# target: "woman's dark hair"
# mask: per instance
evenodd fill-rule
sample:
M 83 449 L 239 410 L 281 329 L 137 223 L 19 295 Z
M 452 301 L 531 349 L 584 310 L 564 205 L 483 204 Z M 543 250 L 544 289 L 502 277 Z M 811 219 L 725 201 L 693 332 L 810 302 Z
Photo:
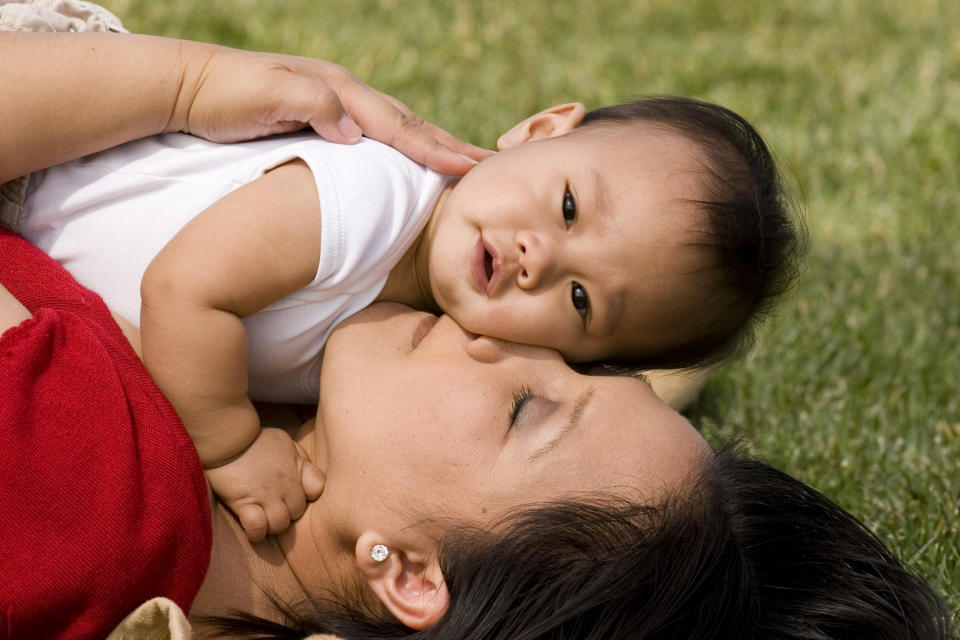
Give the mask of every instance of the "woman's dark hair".
M 753 343 L 757 322 L 796 279 L 806 243 L 802 221 L 763 138 L 749 122 L 729 109 L 709 103 L 683 97 L 655 96 L 633 102 L 589 111 L 579 126 L 588 127 L 650 123 L 682 136 L 700 147 L 704 161 L 703 200 L 689 200 L 703 212 L 707 221 L 699 237 L 688 244 L 701 249 L 706 265 L 698 271 L 700 292 L 694 312 L 684 316 L 693 323 L 687 336 L 657 352 L 635 355 L 629 354 L 614 364 L 655 368 L 676 368 L 706 365 L 746 351 Z
M 690 491 L 654 506 L 642 506 L 611 498 L 535 506 L 515 513 L 492 532 L 470 528 L 454 530 L 441 542 L 440 561 L 450 595 L 450 606 L 440 621 L 428 630 L 415 631 L 342 603 L 313 603 L 299 607 L 279 606 L 288 624 L 279 624 L 244 615 L 207 621 L 208 629 L 253 638 L 301 638 L 312 633 L 332 633 L 348 639 L 398 638 L 465 640 L 657 639 L 840 640 L 945 640 L 951 637 L 949 612 L 931 587 L 905 567 L 864 525 L 817 491 L 756 460 L 745 458 L 728 449 L 708 462 Z

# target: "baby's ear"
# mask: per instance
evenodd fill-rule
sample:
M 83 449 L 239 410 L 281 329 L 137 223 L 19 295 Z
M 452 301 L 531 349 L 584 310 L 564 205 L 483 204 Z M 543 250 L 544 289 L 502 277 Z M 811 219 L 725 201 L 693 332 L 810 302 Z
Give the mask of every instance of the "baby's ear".
M 531 140 L 553 137 L 568 133 L 578 126 L 587 111 L 582 103 L 567 103 L 551 107 L 532 116 L 517 124 L 499 138 L 497 146 L 500 151 Z
M 361 573 L 372 591 L 397 619 L 407 627 L 418 630 L 429 628 L 443 616 L 449 604 L 449 595 L 435 553 L 426 554 L 418 550 L 405 549 L 398 545 L 391 546 L 385 538 L 374 532 L 365 532 L 358 538 L 355 550 L 356 558 Z

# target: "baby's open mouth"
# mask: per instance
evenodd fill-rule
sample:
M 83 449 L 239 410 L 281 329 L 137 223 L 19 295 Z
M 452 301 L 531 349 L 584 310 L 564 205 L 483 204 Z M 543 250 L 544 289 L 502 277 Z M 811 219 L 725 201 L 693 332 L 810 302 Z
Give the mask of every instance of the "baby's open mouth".
M 497 260 L 496 249 L 488 244 L 480 237 L 475 244 L 471 253 L 471 276 L 477 289 L 482 293 L 489 294 L 491 285 L 496 277 L 497 269 Z

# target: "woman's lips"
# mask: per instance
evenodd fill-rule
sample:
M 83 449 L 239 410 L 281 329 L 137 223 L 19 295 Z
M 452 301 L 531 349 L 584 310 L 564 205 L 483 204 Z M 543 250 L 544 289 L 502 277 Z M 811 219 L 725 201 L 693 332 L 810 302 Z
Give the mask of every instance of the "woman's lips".
M 413 349 L 415 349 L 435 325 L 437 322 L 438 318 L 431 314 L 427 314 L 415 326 L 411 341 Z

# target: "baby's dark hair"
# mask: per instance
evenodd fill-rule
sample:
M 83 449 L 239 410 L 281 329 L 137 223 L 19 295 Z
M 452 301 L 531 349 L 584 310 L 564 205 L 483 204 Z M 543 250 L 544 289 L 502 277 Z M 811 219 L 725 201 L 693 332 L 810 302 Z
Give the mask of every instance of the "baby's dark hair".
M 491 530 L 468 527 L 455 528 L 440 542 L 440 562 L 450 596 L 449 608 L 435 625 L 419 632 L 345 601 L 305 604 L 307 611 L 289 605 L 277 605 L 288 622 L 280 624 L 247 615 L 214 620 L 214 630 L 263 640 L 303 638 L 311 633 L 331 633 L 349 640 L 391 638 L 462 640 L 731 640 L 948 640 L 951 636 L 950 614 L 935 591 L 906 567 L 863 524 L 819 492 L 765 464 L 728 449 L 707 461 L 687 490 L 653 506 L 610 496 L 532 506 L 516 512 Z
M 702 297 L 696 305 L 696 312 L 687 316 L 695 321 L 691 334 L 657 351 L 624 358 L 611 364 L 648 368 L 680 368 L 706 365 L 747 351 L 754 344 L 757 322 L 795 281 L 806 245 L 803 225 L 776 164 L 763 138 L 750 123 L 734 112 L 718 105 L 689 98 L 666 96 L 654 96 L 629 103 L 601 108 L 588 112 L 579 126 L 588 127 L 642 123 L 658 126 L 687 138 L 702 150 L 704 161 L 704 199 L 689 201 L 705 214 L 706 224 L 699 236 L 688 244 L 701 250 L 705 265 L 698 272 Z

